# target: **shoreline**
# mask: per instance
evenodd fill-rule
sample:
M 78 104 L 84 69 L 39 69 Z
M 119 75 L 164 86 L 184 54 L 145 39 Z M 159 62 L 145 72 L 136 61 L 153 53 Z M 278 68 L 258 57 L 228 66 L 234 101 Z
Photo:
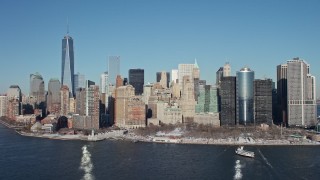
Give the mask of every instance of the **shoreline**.
M 81 135 L 69 135 L 51 134 L 31 133 L 15 130 L 13 126 L 1 120 L 0 119 L 0 123 L 9 129 L 13 129 L 16 133 L 22 136 L 39 138 L 55 140 L 83 141 L 91 142 L 116 140 L 119 141 L 130 141 L 134 143 L 140 142 L 147 143 L 170 144 L 193 145 L 208 145 L 231 146 L 315 146 L 320 145 L 320 142 L 313 141 L 309 140 L 307 142 L 303 141 L 293 142 L 285 139 L 271 140 L 258 139 L 257 141 L 251 142 L 240 142 L 236 140 L 232 139 L 215 139 L 184 137 L 186 138 L 177 138 L 173 140 L 168 137 L 164 136 L 158 137 L 160 136 L 153 136 L 145 137 L 136 135 L 133 133 L 118 135 L 109 135 L 114 132 L 100 133 L 95 135 L 96 139 L 89 139 L 89 136 Z M 156 141 L 157 138 L 166 139 L 162 141 Z

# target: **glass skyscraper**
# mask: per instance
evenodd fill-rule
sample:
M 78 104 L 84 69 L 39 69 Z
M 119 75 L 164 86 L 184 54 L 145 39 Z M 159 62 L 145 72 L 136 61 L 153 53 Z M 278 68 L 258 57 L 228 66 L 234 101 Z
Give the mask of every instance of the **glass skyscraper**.
M 236 82 L 237 84 L 237 113 L 238 123 L 244 125 L 246 125 L 254 122 L 254 91 L 253 93 L 254 87 L 254 71 L 251 71 L 250 68 L 246 67 L 237 72 Z
M 109 83 L 112 85 L 116 85 L 116 81 L 117 75 L 120 75 L 120 56 L 109 56 L 108 63 L 108 67 Z
M 69 90 L 72 94 L 73 96 L 75 95 L 74 80 L 74 56 L 73 41 L 72 37 L 71 37 L 67 34 L 62 40 L 62 62 L 61 81 L 61 86 L 65 85 L 68 86 Z

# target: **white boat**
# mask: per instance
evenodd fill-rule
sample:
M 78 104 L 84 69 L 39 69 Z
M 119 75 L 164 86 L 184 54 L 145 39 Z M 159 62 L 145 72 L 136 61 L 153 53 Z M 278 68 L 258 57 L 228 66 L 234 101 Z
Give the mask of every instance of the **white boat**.
M 253 158 L 254 156 L 254 152 L 248 151 L 243 149 L 243 146 L 241 146 L 237 148 L 235 152 L 236 152 L 236 154 L 247 157 L 249 157 Z

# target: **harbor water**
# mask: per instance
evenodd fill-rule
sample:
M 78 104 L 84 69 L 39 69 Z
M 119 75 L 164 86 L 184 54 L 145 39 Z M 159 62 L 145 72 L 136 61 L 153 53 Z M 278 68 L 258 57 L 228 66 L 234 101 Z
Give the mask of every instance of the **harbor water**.
M 320 150 L 319 146 L 245 146 L 246 149 L 255 152 L 255 158 L 249 158 L 240 156 L 235 154 L 236 146 L 200 145 L 164 144 L 150 143 L 135 143 L 123 141 L 105 141 L 95 142 L 73 141 L 54 140 L 21 136 L 4 126 L 0 124 L 0 179 L 103 179 L 319 179 L 320 175 Z

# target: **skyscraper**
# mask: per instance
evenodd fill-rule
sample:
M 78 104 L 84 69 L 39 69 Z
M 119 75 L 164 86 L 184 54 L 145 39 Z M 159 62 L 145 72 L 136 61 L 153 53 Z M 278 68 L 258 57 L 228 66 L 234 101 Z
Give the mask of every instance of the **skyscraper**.
M 102 104 L 106 105 L 105 106 L 106 109 L 108 105 L 109 89 L 109 87 L 108 72 L 105 72 L 100 75 L 100 88 L 101 100 Z
M 182 91 L 183 81 L 184 76 L 189 76 L 189 80 L 193 83 L 194 79 L 193 74 L 195 66 L 195 64 L 179 64 L 178 67 L 178 79 L 180 88 Z
M 174 81 L 174 83 L 178 83 L 178 69 L 172 69 L 171 74 L 171 82 Z
M 272 89 L 273 91 L 272 84 L 273 84 L 271 79 L 265 79 L 263 80 L 257 79 L 255 80 L 254 81 L 254 108 L 255 120 L 255 124 L 258 125 L 263 123 L 272 124 Z
M 254 89 L 253 85 L 254 81 L 254 71 L 251 71 L 250 68 L 246 67 L 241 69 L 241 70 L 237 72 L 236 83 L 237 81 L 237 119 L 238 123 L 243 125 L 247 125 L 254 122 L 254 110 L 253 112 L 254 104 L 254 97 L 253 99 L 254 93 L 253 91 Z
M 60 90 L 61 84 L 59 80 L 57 79 L 50 79 L 48 84 L 48 88 L 47 103 L 48 111 L 51 113 L 59 113 L 60 111 L 60 106 L 61 104 L 60 99 L 61 101 L 60 94 Z
M 30 74 L 30 92 L 29 96 L 34 98 L 34 103 L 40 104 L 38 103 L 43 102 L 45 101 L 45 93 L 44 82 L 42 76 L 38 73 L 34 73 L 36 74 Z
M 74 85 L 75 91 L 79 88 L 85 88 L 85 82 L 86 84 L 85 76 L 84 74 L 80 74 L 79 72 L 76 74 L 74 74 Z
M 60 90 L 60 99 L 61 97 L 60 102 L 61 102 L 60 109 L 60 115 L 66 116 L 69 112 L 69 107 L 70 103 L 69 102 L 70 92 L 68 86 L 64 85 L 63 85 Z
M 62 40 L 62 61 L 61 80 L 61 87 L 65 85 L 68 86 L 70 92 L 70 94 L 71 92 L 73 97 L 75 94 L 74 74 L 74 55 L 73 40 L 71 36 L 70 37 L 68 33 L 67 34 Z
M 143 94 L 144 78 L 144 69 L 130 69 L 129 72 L 129 84 L 133 86 L 135 90 L 135 94 L 138 95 L 139 95 Z
M 116 85 L 116 81 L 117 75 L 120 75 L 120 56 L 109 56 L 108 63 L 109 82 L 112 85 Z
M 231 76 L 231 67 L 228 61 L 226 64 L 225 62 L 225 65 L 223 67 L 223 77 L 226 77 Z
M 304 126 L 308 127 L 313 126 L 317 123 L 317 109 L 315 87 L 315 77 L 310 74 L 310 66 L 305 61 L 298 58 L 293 58 L 292 60 L 288 60 L 287 63 L 288 67 L 287 72 L 287 82 L 288 102 L 288 126 Z
M 236 125 L 236 119 L 237 111 L 236 113 L 237 108 L 236 107 L 236 77 L 232 76 L 228 76 L 230 77 L 222 77 L 221 80 L 220 88 L 221 104 L 221 126 L 227 125 L 228 126 L 232 126 Z
M 157 72 L 156 74 L 156 78 L 157 82 L 161 82 L 159 83 L 161 84 L 163 88 L 168 88 L 170 84 L 170 73 L 168 72 L 163 71 L 161 72 Z
M 276 117 L 274 121 L 276 123 L 283 123 L 285 126 L 287 123 L 287 104 L 288 106 L 287 97 L 287 75 L 288 65 L 286 64 L 282 64 L 277 66 L 277 107 L 278 113 L 277 111 Z

